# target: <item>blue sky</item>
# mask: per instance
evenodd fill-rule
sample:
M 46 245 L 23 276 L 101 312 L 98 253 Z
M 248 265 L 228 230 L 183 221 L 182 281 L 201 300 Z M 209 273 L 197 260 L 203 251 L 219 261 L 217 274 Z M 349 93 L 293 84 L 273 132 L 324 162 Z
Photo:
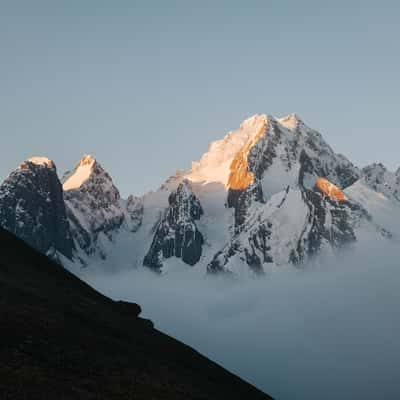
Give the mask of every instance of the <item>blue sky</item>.
M 186 168 L 206 150 L 209 142 L 236 128 L 244 118 L 256 113 L 265 113 L 280 116 L 296 112 L 311 126 L 319 130 L 333 147 L 361 166 L 374 161 L 381 161 L 394 170 L 400 165 L 398 116 L 400 86 L 399 73 L 400 5 L 394 1 L 234 1 L 100 1 L 40 1 L 0 0 L 0 133 L 1 137 L 0 178 L 4 178 L 20 161 L 32 155 L 44 155 L 55 160 L 60 173 L 70 168 L 86 153 L 94 154 L 112 176 L 124 195 L 155 189 L 163 180 L 177 169 Z

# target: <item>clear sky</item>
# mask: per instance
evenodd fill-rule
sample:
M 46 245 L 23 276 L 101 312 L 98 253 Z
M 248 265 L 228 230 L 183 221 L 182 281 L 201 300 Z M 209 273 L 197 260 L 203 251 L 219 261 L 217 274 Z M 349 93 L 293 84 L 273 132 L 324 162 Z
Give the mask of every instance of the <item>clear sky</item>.
M 103 0 L 34 1 L 0 0 L 0 133 L 1 137 L 0 178 L 4 178 L 21 160 L 33 155 L 43 155 L 55 160 L 60 174 L 72 167 L 84 153 L 94 154 L 112 176 L 124 195 L 156 189 L 163 180 L 180 168 L 186 168 L 206 150 L 209 142 L 236 128 L 244 118 L 256 113 L 265 113 L 280 116 L 295 112 L 311 126 L 319 130 L 333 147 L 361 166 L 374 161 L 381 161 L 393 169 L 400 165 L 399 147 L 400 59 L 400 1 L 249 0 L 245 1 Z

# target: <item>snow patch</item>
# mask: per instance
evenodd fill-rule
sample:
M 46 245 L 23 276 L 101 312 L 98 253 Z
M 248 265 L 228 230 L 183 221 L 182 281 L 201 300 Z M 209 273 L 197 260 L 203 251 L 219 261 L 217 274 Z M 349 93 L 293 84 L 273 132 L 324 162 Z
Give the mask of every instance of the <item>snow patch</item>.
M 294 130 L 298 127 L 300 120 L 298 116 L 294 113 L 285 117 L 279 118 L 277 118 L 277 120 L 281 125 L 290 130 Z
M 47 166 L 45 167 L 53 168 L 54 166 L 54 162 L 51 160 L 45 157 L 32 157 L 26 160 L 26 162 L 29 162 L 38 165 Z
M 65 191 L 76 189 L 79 189 L 82 185 L 84 183 L 88 180 L 93 170 L 96 160 L 89 155 L 85 155 L 82 159 L 77 165 L 73 174 L 67 179 L 63 185 L 64 192 Z

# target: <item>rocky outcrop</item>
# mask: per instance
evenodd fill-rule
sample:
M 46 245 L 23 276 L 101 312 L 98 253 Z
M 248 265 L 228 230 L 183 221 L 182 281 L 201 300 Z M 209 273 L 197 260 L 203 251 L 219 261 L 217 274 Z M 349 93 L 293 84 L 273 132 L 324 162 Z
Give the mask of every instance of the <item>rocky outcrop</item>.
M 55 164 L 50 160 L 40 157 L 35 157 L 25 161 L 14 171 L 9 175 L 0 187 L 0 226 L 11 232 L 39 251 L 55 259 L 60 254 L 70 259 L 73 257 L 74 246 L 69 227 L 63 196 L 62 186 L 58 178 Z
M 143 261 L 144 265 L 154 270 L 160 271 L 163 266 L 163 260 L 172 257 L 181 258 L 183 262 L 189 265 L 195 265 L 200 259 L 202 252 L 202 246 L 204 242 L 203 236 L 197 227 L 195 221 L 200 219 L 203 211 L 199 201 L 193 193 L 188 181 L 183 181 L 175 191 L 171 193 L 168 200 L 169 204 L 164 217 L 157 226 L 151 246 Z
M 362 182 L 367 186 L 379 193 L 381 193 L 387 197 L 393 199 L 400 201 L 400 175 L 399 170 L 395 173 L 388 170 L 383 164 L 379 163 L 374 163 L 363 168 L 362 172 L 363 174 L 362 178 Z
M 130 195 L 126 202 L 126 219 L 125 217 L 126 224 L 130 232 L 136 232 L 140 227 L 142 223 L 143 217 L 144 207 L 142 198 L 135 196 Z
M 297 245 L 291 252 L 289 261 L 296 264 L 302 262 L 319 253 L 324 246 L 328 246 L 333 249 L 338 249 L 348 245 L 356 241 L 356 237 L 355 228 L 358 227 L 362 220 L 369 217 L 366 211 L 359 205 L 348 200 L 340 195 L 336 197 L 316 186 L 316 190 L 311 190 L 307 189 L 302 193 L 303 199 L 309 210 L 306 224 L 303 231 L 298 240 Z

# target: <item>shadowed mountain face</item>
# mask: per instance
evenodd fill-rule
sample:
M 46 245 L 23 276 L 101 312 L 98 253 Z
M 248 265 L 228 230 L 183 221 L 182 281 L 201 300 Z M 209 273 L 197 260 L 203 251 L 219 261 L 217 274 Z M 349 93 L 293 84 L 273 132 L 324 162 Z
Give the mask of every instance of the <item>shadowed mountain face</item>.
M 0 230 L 0 322 L 1 330 L 0 353 L 0 399 L 7 399 L 214 399 L 269 399 L 269 397 L 186 346 L 154 329 L 150 321 L 139 318 L 140 307 L 135 304 L 113 301 L 103 296 L 55 263 L 38 253 L 4 230 Z
M 12 232 L 17 236 L 39 251 L 51 257 L 56 258 L 58 253 L 68 258 L 72 257 L 74 248 L 73 239 L 70 233 L 69 224 L 66 213 L 62 187 L 58 178 L 56 167 L 50 159 L 36 157 L 25 161 L 14 171 L 10 174 L 0 187 L 0 226 Z
M 169 207 L 167 210 L 165 218 L 159 224 L 149 251 L 144 259 L 144 265 L 149 267 L 156 271 L 162 268 L 164 258 L 169 258 L 173 256 L 180 258 L 188 265 L 193 265 L 197 263 L 201 257 L 202 247 L 204 240 L 196 225 L 195 221 L 200 219 L 203 211 L 199 202 L 192 192 L 188 182 L 185 181 L 178 186 L 176 191 L 170 194 L 169 199 Z

